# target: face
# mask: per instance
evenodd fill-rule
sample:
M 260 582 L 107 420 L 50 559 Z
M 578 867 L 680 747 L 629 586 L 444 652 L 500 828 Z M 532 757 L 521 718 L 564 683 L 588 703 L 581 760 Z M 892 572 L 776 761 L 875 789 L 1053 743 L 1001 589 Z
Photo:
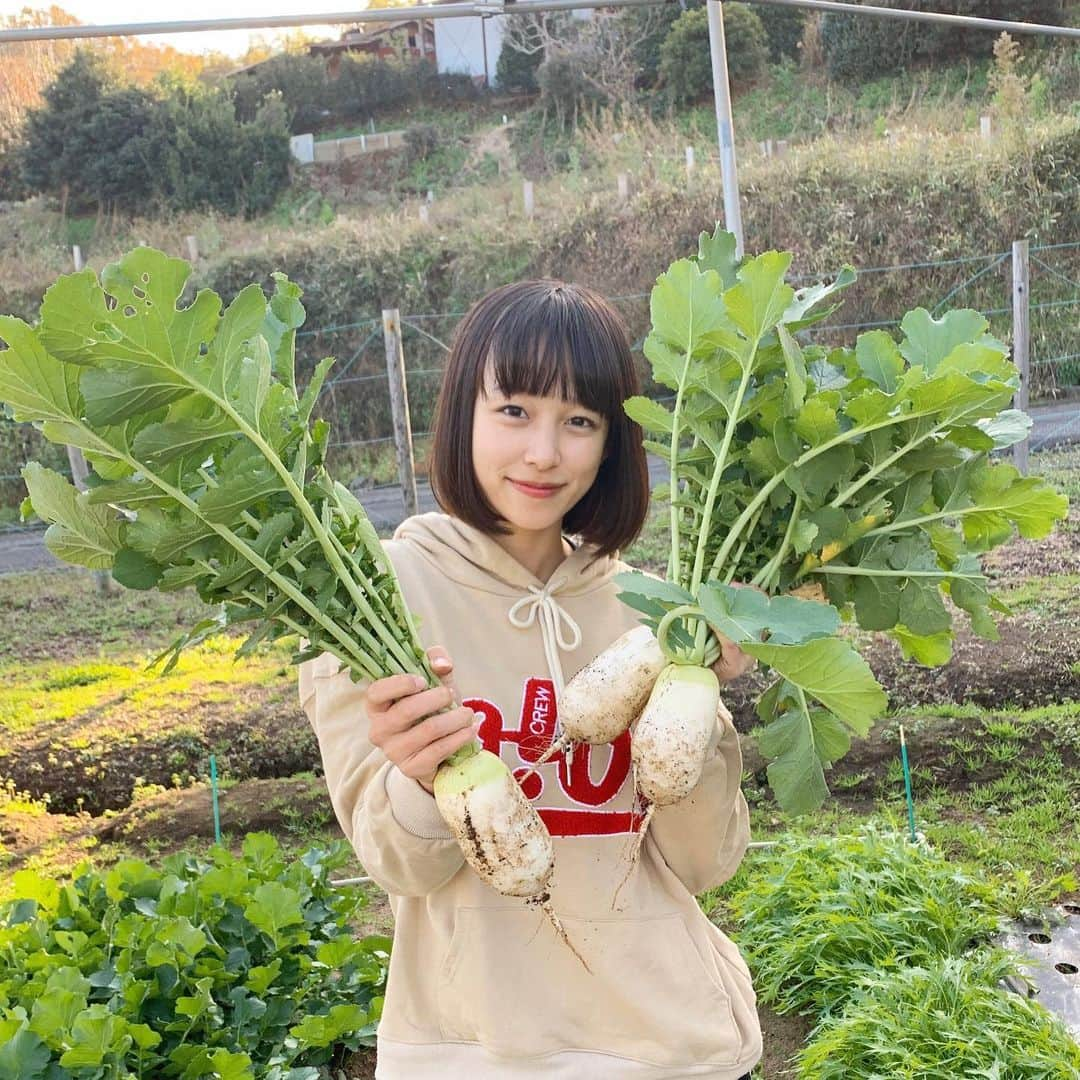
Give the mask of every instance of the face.
M 490 365 L 485 377 L 485 392 L 475 402 L 472 437 L 474 468 L 479 485 L 494 511 L 518 533 L 541 533 L 560 530 L 563 517 L 589 490 L 597 475 L 603 456 L 608 426 L 605 416 L 558 397 L 538 397 L 521 394 L 506 397 L 496 384 Z

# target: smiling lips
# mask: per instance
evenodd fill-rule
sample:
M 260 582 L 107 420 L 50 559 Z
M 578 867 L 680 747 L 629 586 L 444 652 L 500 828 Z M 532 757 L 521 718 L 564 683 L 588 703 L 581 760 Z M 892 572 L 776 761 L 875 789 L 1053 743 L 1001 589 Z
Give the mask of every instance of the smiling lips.
M 523 482 L 508 478 L 510 483 L 517 489 L 523 493 L 533 498 L 545 498 L 550 497 L 560 490 L 565 485 L 559 484 L 538 484 Z

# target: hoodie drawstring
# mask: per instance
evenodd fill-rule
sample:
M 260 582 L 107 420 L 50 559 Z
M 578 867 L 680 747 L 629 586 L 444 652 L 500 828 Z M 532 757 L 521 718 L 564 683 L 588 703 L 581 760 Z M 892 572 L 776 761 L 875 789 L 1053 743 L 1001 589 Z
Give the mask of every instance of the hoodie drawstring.
M 554 686 L 557 701 L 562 694 L 565 682 L 559 650 L 570 652 L 581 645 L 581 628 L 558 603 L 553 596 L 568 580 L 565 575 L 549 581 L 543 588 L 533 585 L 528 586 L 529 593 L 517 601 L 509 610 L 508 617 L 513 626 L 523 629 L 530 627 L 539 619 L 540 628 L 547 662 Z

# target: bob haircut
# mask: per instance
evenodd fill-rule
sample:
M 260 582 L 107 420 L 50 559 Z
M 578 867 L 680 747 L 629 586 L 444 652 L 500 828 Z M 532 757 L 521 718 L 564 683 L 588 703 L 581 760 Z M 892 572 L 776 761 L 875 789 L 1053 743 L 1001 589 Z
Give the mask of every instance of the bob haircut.
M 487 364 L 493 363 L 495 382 L 504 395 L 559 396 L 603 415 L 609 421 L 604 456 L 592 487 L 563 517 L 563 531 L 597 547 L 597 557 L 614 554 L 638 536 L 649 510 L 649 479 L 640 426 L 625 416 L 622 401 L 640 390 L 625 328 L 618 314 L 600 294 L 586 287 L 547 278 L 510 284 L 494 289 L 474 304 L 457 327 L 436 408 L 430 477 L 434 496 L 444 510 L 487 534 L 511 532 L 482 493 L 472 462 L 472 434 L 475 402 L 483 394 Z

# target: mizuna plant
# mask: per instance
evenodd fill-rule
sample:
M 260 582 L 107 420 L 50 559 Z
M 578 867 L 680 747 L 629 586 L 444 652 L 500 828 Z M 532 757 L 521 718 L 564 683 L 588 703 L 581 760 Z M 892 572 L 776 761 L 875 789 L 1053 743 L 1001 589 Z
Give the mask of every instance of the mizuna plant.
M 322 360 L 302 394 L 295 383 L 294 340 L 304 318 L 300 289 L 279 273 L 269 302 L 256 284 L 242 290 L 224 312 L 218 295 L 201 289 L 186 308 L 179 305 L 191 267 L 150 248 L 138 248 L 103 270 L 100 282 L 91 270 L 62 277 L 46 292 L 36 328 L 12 317 L 0 317 L 0 400 L 15 419 L 32 423 L 51 441 L 81 448 L 93 470 L 87 492 L 79 492 L 60 475 L 33 462 L 22 471 L 31 495 L 23 509 L 51 522 L 44 541 L 59 559 L 94 569 L 109 569 L 120 584 L 131 588 L 172 590 L 192 586 L 219 614 L 200 622 L 161 655 L 168 672 L 182 649 L 228 626 L 247 623 L 252 630 L 236 655 L 246 656 L 261 643 L 294 633 L 309 644 L 291 658 L 297 663 L 325 652 L 335 655 L 356 681 L 412 672 L 437 685 L 393 572 L 360 502 L 324 468 L 329 425 L 311 416 L 332 359 Z M 554 857 L 548 831 L 500 759 L 473 742 L 447 759 L 436 779 L 436 799 L 473 869 L 496 890 L 536 901 L 566 940 L 547 898 Z
M 757 704 L 760 744 L 776 799 L 791 814 L 818 807 L 828 793 L 823 771 L 848 750 L 852 733 L 865 735 L 888 699 L 841 628 L 843 621 L 893 636 L 907 657 L 932 666 L 948 661 L 954 630 L 948 599 L 983 637 L 998 636 L 991 612 L 1008 610 L 990 594 L 978 556 L 1014 535 L 1041 539 L 1067 514 L 1067 499 L 1037 477 L 1021 477 L 1013 466 L 990 456 L 1024 438 L 1031 420 L 1009 406 L 1020 380 L 1005 346 L 987 333 L 988 323 L 978 312 L 957 309 L 936 319 L 920 308 L 902 318 L 900 342 L 882 330 L 860 335 L 854 348 L 827 348 L 798 340 L 801 332 L 836 310 L 827 301 L 856 278 L 847 267 L 830 283 L 796 291 L 784 281 L 792 255 L 775 251 L 738 261 L 730 233 L 701 234 L 697 256 L 677 261 L 659 277 L 651 295 L 651 329 L 643 347 L 656 381 L 674 393 L 672 406 L 635 396 L 624 407 L 649 435 L 646 447 L 669 463 L 669 483 L 653 494 L 669 503 L 671 547 L 664 581 L 638 573 L 620 575 L 621 599 L 643 614 L 668 662 L 637 725 L 633 745 L 636 782 L 653 807 L 682 798 L 699 778 L 718 710 L 708 668 L 721 654 L 717 634 L 733 640 L 775 677 Z

